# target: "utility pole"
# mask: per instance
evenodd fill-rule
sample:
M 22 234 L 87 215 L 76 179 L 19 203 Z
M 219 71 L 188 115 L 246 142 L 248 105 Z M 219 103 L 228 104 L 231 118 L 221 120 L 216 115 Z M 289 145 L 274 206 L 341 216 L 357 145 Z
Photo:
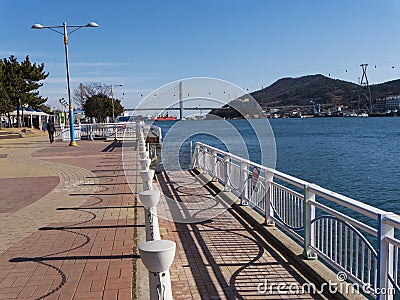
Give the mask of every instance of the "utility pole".
M 372 113 L 372 101 L 370 88 L 367 76 L 367 68 L 368 64 L 365 63 L 360 65 L 362 69 L 362 75 L 360 83 L 360 91 L 359 100 L 361 96 L 362 97 L 365 97 L 367 104 L 364 105 L 367 107 L 369 113 Z
M 80 103 L 83 108 L 84 96 L 84 87 L 83 83 L 80 83 L 80 98 L 81 102 L 80 100 L 81 103 Z

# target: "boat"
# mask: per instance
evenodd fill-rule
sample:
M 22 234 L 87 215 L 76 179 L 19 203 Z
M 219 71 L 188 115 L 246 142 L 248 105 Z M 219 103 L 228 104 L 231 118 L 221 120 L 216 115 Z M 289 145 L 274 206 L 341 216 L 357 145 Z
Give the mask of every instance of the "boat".
M 172 121 L 177 120 L 177 117 L 175 116 L 169 116 L 168 113 L 167 114 L 163 114 L 158 116 L 153 119 L 156 121 Z
M 359 113 L 352 111 L 354 112 L 348 113 L 343 114 L 344 117 L 368 117 L 369 115 L 368 113 L 364 112 L 357 112 Z

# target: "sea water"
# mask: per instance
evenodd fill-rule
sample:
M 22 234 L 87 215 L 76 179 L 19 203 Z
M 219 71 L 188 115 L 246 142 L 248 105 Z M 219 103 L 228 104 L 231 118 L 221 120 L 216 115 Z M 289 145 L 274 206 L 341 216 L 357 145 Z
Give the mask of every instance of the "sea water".
M 400 215 L 400 118 L 309 118 L 305 119 L 273 119 L 269 121 L 274 133 L 276 145 L 276 169 L 280 171 L 296 177 L 319 185 L 336 192 L 387 211 L 392 211 Z M 229 141 L 229 135 L 217 136 L 203 133 L 189 136 L 179 148 L 180 164 L 183 169 L 188 167 L 190 158 L 189 151 L 190 141 L 200 141 L 225 151 L 229 148 L 230 152 L 242 156 L 239 146 L 235 150 L 236 137 Z M 266 120 L 253 120 L 249 123 L 245 120 L 231 120 L 230 122 L 240 133 L 247 147 L 250 160 L 261 163 L 261 152 L 271 152 L 263 148 L 252 129 L 252 125 L 258 124 L 264 127 Z M 170 128 L 178 122 L 182 122 L 181 131 L 190 128 L 189 132 L 206 132 L 205 128 L 216 128 L 222 121 L 206 121 L 197 121 L 157 122 L 154 124 L 161 127 L 164 137 Z

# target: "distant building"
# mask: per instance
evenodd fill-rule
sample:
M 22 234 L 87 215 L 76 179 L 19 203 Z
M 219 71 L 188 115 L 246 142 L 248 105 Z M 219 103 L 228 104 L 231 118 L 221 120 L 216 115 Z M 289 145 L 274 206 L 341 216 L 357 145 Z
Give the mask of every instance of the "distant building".
M 377 98 L 376 100 L 376 104 L 375 106 L 377 111 L 380 112 L 395 111 L 400 110 L 400 95 L 396 95 L 398 96 L 390 96 L 383 98 Z

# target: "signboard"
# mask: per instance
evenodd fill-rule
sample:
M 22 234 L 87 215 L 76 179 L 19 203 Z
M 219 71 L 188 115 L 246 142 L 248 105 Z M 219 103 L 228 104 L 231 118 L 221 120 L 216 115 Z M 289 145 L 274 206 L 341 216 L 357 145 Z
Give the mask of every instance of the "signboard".
M 260 169 L 258 167 L 254 167 L 252 171 L 251 180 L 252 178 L 252 184 L 253 190 L 256 190 L 259 178 Z

